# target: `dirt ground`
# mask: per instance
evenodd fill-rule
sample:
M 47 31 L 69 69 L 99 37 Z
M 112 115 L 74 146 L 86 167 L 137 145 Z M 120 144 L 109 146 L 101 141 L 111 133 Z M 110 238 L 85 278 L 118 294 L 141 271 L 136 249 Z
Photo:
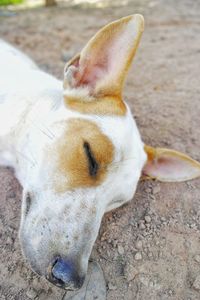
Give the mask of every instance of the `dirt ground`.
M 185 152 L 200 161 L 200 82 L 200 1 L 194 0 L 173 1 L 169 0 L 142 1 L 136 0 L 125 6 L 101 8 L 79 6 L 68 8 L 59 7 L 51 9 L 40 8 L 29 11 L 17 12 L 14 16 L 0 17 L 0 36 L 17 46 L 28 54 L 44 69 L 61 78 L 65 61 L 72 57 L 101 26 L 119 17 L 138 12 L 144 15 L 146 22 L 146 28 L 133 67 L 130 72 L 124 94 L 125 98 L 130 105 L 137 122 L 144 141 L 154 146 L 170 147 Z M 152 181 L 140 182 L 134 199 L 127 205 L 105 216 L 92 255 L 100 264 L 104 272 L 107 285 L 107 300 L 161 300 L 196 300 L 200 298 L 200 179 L 186 183 L 166 184 Z M 19 299 L 60 300 L 65 298 L 63 290 L 55 288 L 32 272 L 23 260 L 18 241 L 18 232 L 20 216 L 20 208 L 21 188 L 14 176 L 12 170 L 0 167 L 0 299 L 15 300 Z

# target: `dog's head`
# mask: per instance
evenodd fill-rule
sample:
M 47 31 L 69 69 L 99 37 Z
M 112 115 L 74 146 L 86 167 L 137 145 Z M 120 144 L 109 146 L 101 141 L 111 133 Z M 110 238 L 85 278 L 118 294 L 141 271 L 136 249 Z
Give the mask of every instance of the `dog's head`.
M 103 214 L 108 211 L 121 205 L 133 197 L 139 179 L 144 166 L 144 174 L 163 180 L 177 180 L 190 179 L 200 174 L 200 166 L 189 158 L 174 151 L 159 149 L 154 149 L 143 145 L 134 120 L 127 105 L 122 101 L 122 87 L 128 70 L 138 45 L 144 25 L 142 15 L 133 15 L 119 20 L 106 26 L 93 37 L 79 55 L 74 58 L 66 65 L 64 75 L 64 100 L 60 107 L 48 116 L 48 129 L 51 134 L 52 138 L 46 140 L 36 134 L 31 135 L 37 159 L 37 164 L 32 170 L 28 170 L 28 175 L 27 183 L 24 189 L 20 235 L 23 250 L 33 269 L 40 274 L 45 276 L 53 283 L 66 289 L 75 289 L 81 286 L 87 271 L 89 257 L 99 229 Z

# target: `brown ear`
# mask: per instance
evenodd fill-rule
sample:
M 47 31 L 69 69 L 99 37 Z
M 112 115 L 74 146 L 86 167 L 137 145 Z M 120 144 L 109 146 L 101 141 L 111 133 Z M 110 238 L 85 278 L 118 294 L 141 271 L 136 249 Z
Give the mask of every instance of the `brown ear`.
M 75 90 L 74 94 L 78 94 L 82 90 L 83 97 L 82 101 L 91 101 L 98 97 L 106 96 L 119 98 L 121 95 L 123 83 L 126 75 L 139 43 L 140 38 L 144 27 L 144 21 L 142 16 L 136 14 L 121 19 L 109 24 L 101 29 L 87 44 L 81 52 L 81 53 L 68 62 L 65 67 L 64 78 L 65 95 L 71 96 Z
M 184 154 L 177 151 L 163 148 L 155 148 L 145 145 L 144 149 L 147 154 L 147 161 L 143 169 L 143 175 L 152 178 L 156 179 L 160 181 L 171 182 L 178 182 L 190 180 L 195 178 L 200 177 L 200 163 L 194 160 L 188 156 Z

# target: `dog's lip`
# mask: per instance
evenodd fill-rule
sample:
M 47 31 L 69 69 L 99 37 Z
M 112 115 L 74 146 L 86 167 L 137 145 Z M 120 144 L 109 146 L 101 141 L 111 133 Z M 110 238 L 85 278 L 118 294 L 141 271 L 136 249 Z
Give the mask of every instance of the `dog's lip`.
M 81 288 L 75 288 L 72 284 L 70 285 L 65 286 L 57 280 L 58 281 L 54 281 L 53 277 L 52 276 L 47 274 L 45 277 L 46 280 L 48 280 L 48 282 L 55 286 L 60 288 L 64 290 L 71 291 L 75 291 L 79 289 Z
M 57 280 L 55 281 L 53 277 L 50 273 L 49 273 L 45 275 L 45 279 L 49 281 L 47 282 L 49 282 L 55 286 L 56 286 L 62 289 L 69 291 L 75 291 L 80 289 L 79 287 L 75 288 L 73 284 L 63 285 L 64 284 L 60 282 L 59 284 L 59 280 Z

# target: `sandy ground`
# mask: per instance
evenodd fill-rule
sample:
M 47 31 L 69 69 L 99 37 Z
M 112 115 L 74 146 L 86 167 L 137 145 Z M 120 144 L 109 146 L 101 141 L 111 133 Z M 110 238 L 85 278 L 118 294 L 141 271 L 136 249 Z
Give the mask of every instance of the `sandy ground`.
M 79 7 L 72 8 L 36 9 L 32 11 L 18 12 L 14 17 L 0 17 L 0 36 L 17 46 L 34 58 L 42 68 L 62 78 L 64 62 L 81 49 L 85 42 L 103 25 L 116 18 L 136 12 L 144 13 L 146 23 L 146 29 L 132 69 L 129 75 L 124 95 L 135 116 L 144 141 L 149 144 L 170 147 L 183 151 L 200 161 L 200 88 L 199 84 L 200 74 L 200 2 L 196 0 L 169 1 L 138 1 L 130 1 L 128 6 L 102 9 Z M 129 204 L 105 216 L 92 255 L 100 264 L 104 272 L 107 285 L 107 300 L 147 300 L 170 299 L 191 300 L 200 299 L 200 180 L 195 180 L 187 183 L 169 184 L 147 181 L 139 184 L 135 197 Z M 64 292 L 54 287 L 32 273 L 24 261 L 20 250 L 17 233 L 19 228 L 21 188 L 10 169 L 0 168 L 0 299 L 16 300 L 20 299 L 59 300 L 64 299 Z

